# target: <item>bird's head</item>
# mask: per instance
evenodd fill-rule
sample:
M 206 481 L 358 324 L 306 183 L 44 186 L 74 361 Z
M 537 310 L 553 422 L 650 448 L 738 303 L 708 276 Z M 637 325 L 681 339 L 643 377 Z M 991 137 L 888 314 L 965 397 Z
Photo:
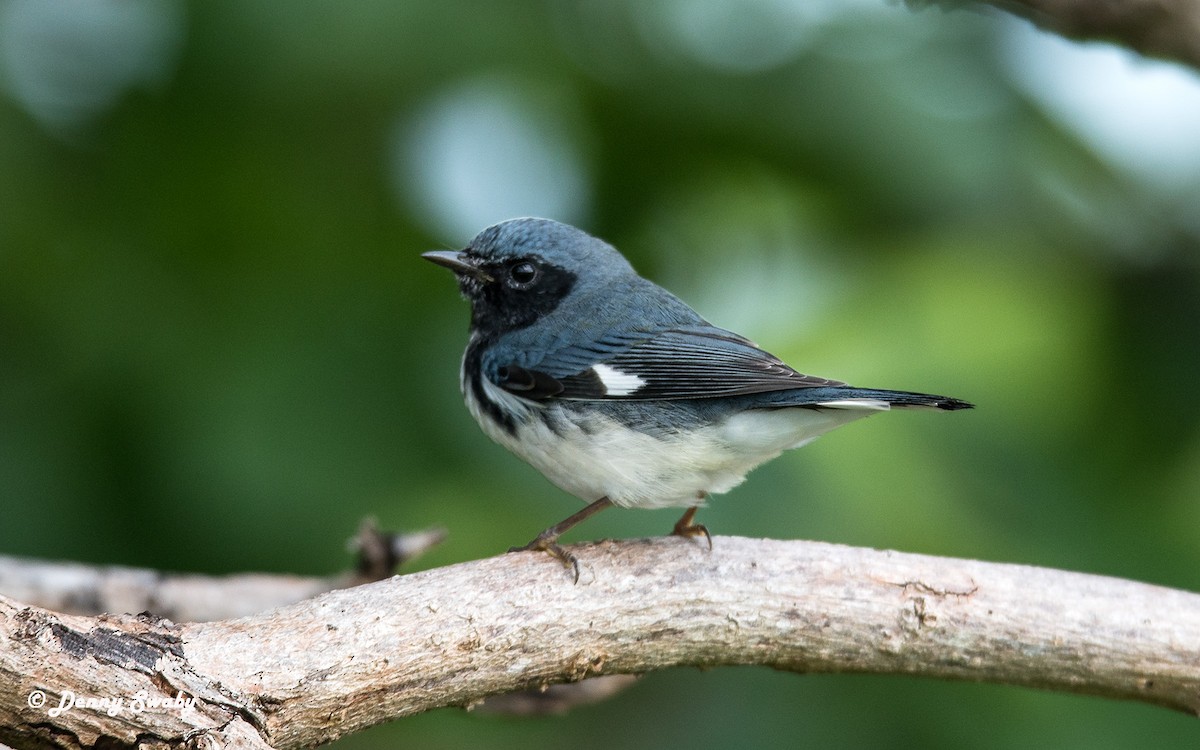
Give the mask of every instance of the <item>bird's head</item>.
M 461 251 L 431 251 L 423 254 L 423 258 L 454 271 L 463 295 L 472 305 L 472 328 L 485 333 L 500 333 L 528 326 L 557 309 L 569 296 L 596 289 L 616 278 L 624 278 L 635 274 L 629 264 L 612 246 L 574 227 L 546 219 L 524 218 L 506 221 L 485 229 Z

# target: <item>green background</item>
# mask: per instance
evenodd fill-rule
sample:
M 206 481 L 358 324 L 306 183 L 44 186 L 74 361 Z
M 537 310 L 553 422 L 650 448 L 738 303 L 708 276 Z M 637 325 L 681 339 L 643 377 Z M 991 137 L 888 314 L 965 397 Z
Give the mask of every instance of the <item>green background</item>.
M 398 530 L 444 525 L 451 535 L 420 567 L 495 555 L 571 512 L 578 504 L 482 436 L 461 404 L 456 380 L 468 314 L 447 273 L 418 259 L 424 249 L 462 246 L 488 222 L 548 210 L 618 245 L 644 274 L 672 289 L 716 323 L 744 332 L 803 371 L 864 385 L 939 392 L 977 402 L 975 412 L 888 414 L 842 430 L 763 468 L 699 516 L 717 534 L 795 538 L 1066 568 L 1200 590 L 1200 410 L 1194 393 L 1200 354 L 1200 180 L 1158 182 L 1114 165 L 1016 83 L 1003 52 L 1016 23 L 992 13 L 922 11 L 868 3 L 796 19 L 780 1 L 707 17 L 698 3 L 435 2 L 129 4 L 150 19 L 147 59 L 119 71 L 114 50 L 80 43 L 62 18 L 12 42 L 29 2 L 0 3 L 0 36 L 8 39 L 0 134 L 0 553 L 215 573 L 251 570 L 327 574 L 350 564 L 343 545 L 365 515 Z M 610 701 L 549 719 L 496 718 L 447 709 L 371 729 L 341 746 L 638 747 L 1183 747 L 1196 743 L 1195 721 L 1159 708 L 1015 688 L 874 676 L 805 676 L 729 667 L 652 674 Z M 675 512 L 608 511 L 567 538 L 662 534 Z M 21 65 L 38 61 L 61 88 L 23 91 Z M 483 140 L 453 141 L 456 110 Z M 459 144 L 453 169 L 436 139 Z

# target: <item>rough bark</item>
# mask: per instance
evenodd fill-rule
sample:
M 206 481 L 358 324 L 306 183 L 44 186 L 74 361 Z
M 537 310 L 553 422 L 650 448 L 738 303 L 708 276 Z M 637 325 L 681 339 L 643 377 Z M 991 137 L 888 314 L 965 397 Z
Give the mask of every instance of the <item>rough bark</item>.
M 382 531 L 369 519 L 362 523 L 350 546 L 358 553 L 355 569 L 335 576 L 311 577 L 283 574 L 249 573 L 221 576 L 169 572 L 113 565 L 89 565 L 75 562 L 34 560 L 0 555 L 0 594 L 22 602 L 61 613 L 91 615 L 107 612 L 147 612 L 182 623 L 237 618 L 306 599 L 332 589 L 346 588 L 392 576 L 399 566 L 425 553 L 445 539 L 445 531 L 439 528 L 405 533 Z
M 487 696 L 608 674 L 636 674 L 679 665 L 762 665 L 799 672 L 876 672 L 1015 684 L 1148 702 L 1196 714 L 1200 709 L 1200 595 L 1118 579 L 1030 567 L 933 557 L 815 543 L 717 537 L 711 552 L 693 540 L 674 538 L 596 543 L 574 547 L 583 568 L 578 586 L 559 565 L 540 553 L 514 554 L 446 567 L 320 595 L 313 599 L 243 619 L 181 625 L 142 616 L 63 616 L 0 598 L 0 685 L 16 687 L 0 696 L 0 743 L 76 747 L 105 740 L 144 745 L 235 746 L 258 741 L 279 749 L 319 744 L 373 724 L 443 706 L 473 706 Z M 78 697 L 196 700 L 194 706 L 108 712 L 86 707 L 50 714 L 68 690 Z M 29 705 L 38 690 L 46 704 Z

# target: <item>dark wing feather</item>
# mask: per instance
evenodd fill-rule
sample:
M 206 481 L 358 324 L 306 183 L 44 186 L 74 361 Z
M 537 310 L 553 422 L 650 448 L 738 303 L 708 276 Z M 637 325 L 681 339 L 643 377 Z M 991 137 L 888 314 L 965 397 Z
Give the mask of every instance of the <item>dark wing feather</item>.
M 530 398 L 559 398 L 579 400 L 619 399 L 626 400 L 668 400 L 724 397 L 794 389 L 845 385 L 838 381 L 803 375 L 746 339 L 722 329 L 697 326 L 664 330 L 644 338 L 596 343 L 585 347 L 569 347 L 546 356 L 533 368 L 506 367 L 500 385 L 514 393 Z
M 509 365 L 498 368 L 497 377 L 501 386 L 510 392 L 535 400 L 540 400 L 560 395 L 564 387 L 560 381 L 545 373 L 535 370 L 529 370 L 516 365 Z

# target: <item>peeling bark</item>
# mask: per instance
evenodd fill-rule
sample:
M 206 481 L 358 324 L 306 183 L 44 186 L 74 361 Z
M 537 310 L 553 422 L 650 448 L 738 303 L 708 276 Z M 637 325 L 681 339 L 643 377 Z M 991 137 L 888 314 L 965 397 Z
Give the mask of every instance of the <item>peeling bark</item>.
M 1200 595 L 1130 581 L 1030 567 L 851 548 L 828 544 L 717 537 L 711 552 L 691 540 L 674 538 L 577 545 L 583 574 L 578 585 L 553 561 L 538 553 L 514 554 L 446 567 L 343 590 L 250 617 L 210 623 L 177 624 L 146 616 L 64 616 L 0 599 L 0 684 L 17 686 L 0 698 L 0 743 L 80 748 L 104 740 L 128 745 L 221 746 L 250 733 L 267 746 L 286 748 L 317 745 L 377 723 L 444 706 L 472 706 L 489 696 L 610 674 L 637 674 L 675 666 L 758 665 L 799 672 L 874 672 L 1005 683 L 1148 702 L 1195 714 L 1200 710 Z M 109 712 L 85 707 L 49 714 L 68 691 L 79 697 L 167 701 L 159 710 Z M 27 698 L 42 690 L 47 703 L 34 708 Z

